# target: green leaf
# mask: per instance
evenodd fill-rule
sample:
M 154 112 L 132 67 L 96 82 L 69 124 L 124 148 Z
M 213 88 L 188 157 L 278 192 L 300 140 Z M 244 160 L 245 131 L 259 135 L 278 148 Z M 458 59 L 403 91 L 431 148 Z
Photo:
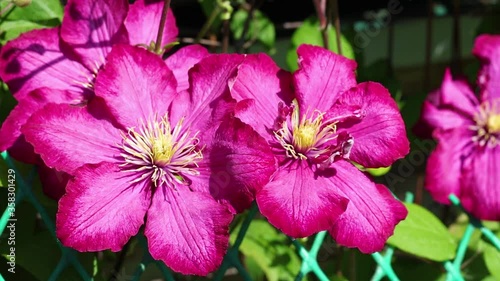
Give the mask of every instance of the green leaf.
M 7 21 L 3 22 L 1 26 L 1 31 L 3 32 L 1 35 L 0 44 L 4 44 L 8 41 L 13 39 L 17 37 L 22 33 L 35 29 L 43 28 L 47 26 L 39 24 L 38 23 L 24 20 L 17 20 L 15 21 Z
M 444 224 L 432 213 L 426 209 L 418 205 L 410 203 L 404 203 L 408 210 L 408 217 L 397 225 L 393 235 L 389 238 L 387 243 L 409 253 L 435 261 L 446 261 L 454 258 L 456 251 L 457 243 L 453 236 L 448 231 Z
M 366 168 L 359 164 L 352 161 L 350 162 L 355 165 L 358 169 L 364 172 L 368 172 L 370 174 L 374 176 L 382 176 L 386 174 L 391 170 L 392 166 L 387 167 L 373 168 Z
M 0 171 L 2 171 L 0 174 L 0 187 L 4 187 L 6 188 L 8 187 L 8 183 L 7 178 L 8 180 L 8 174 L 7 172 L 9 168 L 3 159 L 0 159 Z M 1 211 L 3 211 L 2 209 Z
M 269 51 L 274 47 L 276 38 L 276 34 L 275 27 L 272 21 L 259 10 L 254 10 L 252 18 L 249 25 L 247 34 L 245 36 L 245 40 L 249 40 L 253 41 L 256 40 L 265 46 Z M 230 26 L 233 36 L 238 41 L 242 36 L 245 24 L 249 14 L 246 10 L 240 9 L 234 13 L 231 19 Z
M 256 260 L 250 256 L 246 256 L 244 262 L 244 264 L 248 271 L 253 281 L 265 281 L 265 273 Z
M 299 28 L 294 31 L 291 40 L 291 45 L 287 52 L 286 59 L 287 65 L 290 71 L 295 71 L 298 67 L 297 61 L 298 57 L 296 51 L 301 44 L 310 44 L 318 46 L 323 46 L 323 41 L 320 27 L 318 19 L 314 16 L 307 18 Z M 345 36 L 341 35 L 341 40 L 342 55 L 351 59 L 355 59 L 355 53 L 350 43 Z M 328 36 L 329 49 L 334 52 L 338 53 L 336 37 L 336 32 L 330 25 L 327 30 Z
M 59 24 L 62 20 L 63 14 L 63 7 L 60 0 L 32 0 L 32 3 L 26 7 L 23 8 L 15 7 L 11 13 L 7 15 L 7 20 L 13 21 L 16 20 L 22 20 L 35 22 L 41 25 L 49 26 L 48 21 L 54 19 L 58 19 Z
M 392 166 L 388 166 L 390 167 L 372 168 L 365 168 L 366 171 L 370 174 L 374 176 L 378 177 L 382 176 L 386 174 L 391 170 Z
M 6 84 L 2 82 L 0 84 L 0 120 L 3 124 L 3 122 L 6 118 L 10 112 L 15 106 L 17 102 L 12 95 L 8 89 L 7 84 Z
M 259 267 L 264 271 L 266 276 L 269 281 L 288 280 L 293 280 L 300 269 L 301 262 L 289 240 L 284 234 L 278 231 L 265 220 L 259 219 L 254 219 L 250 225 L 247 233 L 239 249 L 246 257 L 252 258 Z M 241 225 L 237 225 L 230 238 L 231 243 L 234 243 L 238 232 Z
M 495 280 L 500 280 L 500 251 L 498 250 L 494 247 L 489 244 L 485 244 L 483 256 L 485 264 L 488 270 L 493 277 L 495 277 Z

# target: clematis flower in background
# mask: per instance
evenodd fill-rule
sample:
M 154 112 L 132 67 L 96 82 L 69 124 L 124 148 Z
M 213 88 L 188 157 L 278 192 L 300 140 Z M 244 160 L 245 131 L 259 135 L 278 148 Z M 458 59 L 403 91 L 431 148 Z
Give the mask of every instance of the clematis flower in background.
M 397 223 L 406 217 L 407 212 L 403 204 L 397 200 L 385 186 L 375 183 L 353 165 L 350 160 L 367 167 L 385 167 L 407 154 L 409 150 L 404 124 L 396 104 L 387 90 L 381 84 L 370 82 L 357 84 L 355 77 L 356 63 L 322 48 L 308 45 L 298 47 L 299 69 L 293 74 L 279 69 L 267 54 L 249 55 L 238 69 L 238 74 L 230 83 L 231 93 L 237 102 L 234 109 L 235 116 L 253 127 L 271 146 L 278 166 L 269 183 L 256 192 L 256 200 L 262 214 L 275 226 L 288 235 L 296 238 L 309 236 L 319 231 L 328 230 L 338 244 L 350 247 L 356 247 L 365 254 L 381 250 Z
M 231 104 L 226 80 L 236 71 L 236 64 L 229 55 L 208 57 L 190 71 L 190 90 L 177 94 L 177 84 L 173 73 L 158 56 L 141 48 L 117 44 L 108 56 L 106 64 L 96 77 L 94 98 L 84 107 L 50 103 L 33 115 L 22 128 L 23 133 L 47 165 L 74 175 L 67 186 L 65 195 L 60 199 L 56 222 L 56 234 L 63 244 L 81 251 L 97 251 L 107 249 L 118 252 L 130 238 L 137 233 L 147 217 L 144 231 L 151 255 L 176 271 L 185 274 L 205 275 L 219 267 L 228 245 L 228 228 L 233 216 L 225 204 L 218 203 L 211 194 L 217 188 L 221 193 L 239 183 L 230 181 L 223 184 L 214 180 L 218 176 L 211 171 L 223 171 L 218 165 L 227 165 L 224 157 L 248 170 L 248 157 L 255 157 L 266 150 L 266 145 L 249 126 L 231 119 L 222 119 Z M 266 171 L 258 171 L 265 178 Z M 270 168 L 267 177 L 272 173 Z
M 148 45 L 156 36 L 163 6 L 162 2 L 141 0 L 136 1 L 129 7 L 128 1 L 95 0 L 91 1 L 70 0 L 65 7 L 65 13 L 60 27 L 30 31 L 7 43 L 0 54 L 0 76 L 8 85 L 18 103 L 4 122 L 0 130 L 0 151 L 8 150 L 12 157 L 20 161 L 41 166 L 40 174 L 46 194 L 62 194 L 61 190 L 47 190 L 51 189 L 63 189 L 66 183 L 67 175 L 48 169 L 25 140 L 20 131 L 21 127 L 32 114 L 48 103 L 85 104 L 93 95 L 93 85 L 95 76 L 111 47 L 117 43 L 122 43 Z M 179 82 L 179 87 L 187 88 L 187 70 L 209 53 L 200 45 L 193 45 L 182 49 L 167 58 L 166 63 L 184 61 L 181 68 L 178 63 L 173 71 Z M 178 33 L 173 13 L 169 9 L 162 42 L 166 44 L 173 42 Z
M 428 134 L 432 134 L 438 144 L 429 157 L 427 165 L 425 184 L 426 188 L 437 202 L 449 204 L 449 195 L 454 194 L 460 199 L 465 209 L 481 220 L 500 220 L 500 182 L 496 177 L 499 168 L 500 150 L 499 146 L 500 130 L 500 90 L 498 83 L 500 76 L 500 36 L 488 35 L 482 35 L 476 38 L 473 52 L 482 62 L 481 70 L 478 76 L 479 98 L 474 92 L 472 87 L 465 78 L 455 77 L 447 70 L 440 88 L 429 95 L 422 108 L 421 118 L 416 128 L 428 128 Z

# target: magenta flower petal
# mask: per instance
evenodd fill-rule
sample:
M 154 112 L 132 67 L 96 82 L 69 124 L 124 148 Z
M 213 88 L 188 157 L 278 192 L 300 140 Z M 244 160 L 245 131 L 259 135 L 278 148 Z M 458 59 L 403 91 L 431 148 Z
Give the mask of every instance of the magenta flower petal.
M 67 51 L 59 41 L 59 28 L 50 28 L 30 31 L 7 43 L 2 49 L 0 56 L 0 76 L 7 84 L 17 100 L 21 100 L 30 92 L 35 89 L 43 87 L 48 87 L 52 89 L 73 91 L 79 93 L 86 92 L 85 86 L 93 77 L 91 72 L 77 61 L 73 60 Z
M 360 84 L 339 96 L 337 102 L 327 114 L 334 116 L 342 116 L 351 114 L 354 112 L 359 112 L 360 120 L 340 122 L 338 126 L 340 131 L 344 130 L 354 138 L 354 144 L 350 152 L 350 159 L 366 167 L 384 167 L 389 166 L 397 160 L 405 156 L 409 151 L 409 142 L 406 136 L 405 126 L 398 108 L 387 89 L 378 83 L 372 82 L 359 83 Z
M 463 168 L 463 161 L 471 152 L 474 146 L 472 139 L 474 132 L 464 127 L 460 128 L 445 130 L 439 130 L 435 131 L 434 136 L 438 140 L 438 144 L 435 150 L 431 153 L 427 162 L 425 184 L 426 189 L 429 191 L 435 201 L 445 204 L 449 204 L 449 195 L 453 193 L 459 197 L 461 193 L 461 186 L 462 180 L 460 176 Z
M 453 79 L 450 69 L 447 69 L 439 92 L 440 100 L 440 107 L 447 107 L 455 109 L 458 113 L 462 113 L 469 119 L 473 117 L 478 105 L 478 101 L 471 88 L 465 78 L 459 79 Z
M 215 135 L 213 144 L 210 148 L 209 154 L 210 168 L 210 192 L 215 199 L 228 203 L 232 212 L 241 212 L 251 206 L 251 202 L 255 199 L 255 194 L 260 191 L 265 184 L 267 184 L 271 176 L 276 170 L 277 164 L 273 154 L 267 142 L 253 130 L 250 126 L 243 123 L 236 118 L 227 118 L 218 129 Z
M 340 94 L 349 89 L 357 85 L 355 74 L 356 62 L 334 53 L 321 47 L 309 45 L 302 45 L 297 48 L 299 68 L 294 74 L 294 82 L 298 100 L 305 113 L 308 108 L 312 111 L 317 110 L 324 112 L 328 111 Z
M 110 51 L 113 44 L 120 43 L 128 43 L 128 36 L 124 24 L 123 24 L 128 11 L 128 1 L 124 0 L 69 0 L 65 6 L 65 10 L 61 28 L 61 36 L 62 40 L 69 44 L 80 57 L 83 63 L 95 73 L 105 61 L 106 56 Z
M 107 57 L 107 62 L 96 78 L 95 89 L 96 96 L 102 97 L 105 101 L 110 111 L 119 123 L 128 128 L 136 126 L 140 120 L 146 121 L 150 119 L 152 112 L 162 117 L 166 114 L 170 101 L 176 96 L 176 83 L 174 75 L 168 68 L 160 57 L 142 48 L 125 45 L 116 45 Z
M 208 194 L 190 191 L 187 186 L 178 185 L 174 187 L 168 186 L 159 186 L 154 195 L 147 214 L 147 221 L 145 231 L 145 235 L 148 239 L 149 250 L 153 258 L 161 260 L 172 269 L 183 274 L 206 275 L 219 267 L 226 252 L 229 240 L 229 225 L 232 219 L 230 212 L 222 205 L 218 203 Z
M 279 104 L 290 106 L 293 98 L 293 92 L 291 88 L 292 82 L 292 77 L 290 73 L 280 69 L 268 55 L 262 54 L 256 55 L 248 55 L 243 63 L 239 66 L 237 76 L 230 82 L 231 94 L 234 99 L 240 103 L 234 114 L 245 123 L 250 125 L 265 138 L 273 137 L 268 131 L 273 129 L 274 122 L 279 113 Z
M 56 219 L 56 228 L 57 236 L 65 246 L 74 248 L 79 251 L 99 251 L 109 249 L 116 252 L 120 250 L 130 238 L 138 233 L 139 229 L 144 222 L 144 217 L 149 206 L 151 198 L 149 181 L 138 182 L 134 184 L 129 183 L 134 179 L 133 174 L 127 174 L 120 170 L 115 164 L 103 162 L 96 165 L 85 165 L 76 172 L 75 178 L 70 181 L 66 189 L 66 194 L 59 200 L 59 207 Z
M 401 202 L 397 200 L 385 186 L 373 182 L 350 163 L 343 161 L 338 161 L 333 167 L 336 171 L 335 176 L 330 178 L 331 181 L 330 186 L 336 190 L 340 195 L 349 199 L 349 203 L 346 210 L 336 222 L 329 232 L 337 243 L 343 246 L 357 248 L 364 253 L 371 253 L 382 250 L 387 240 L 392 234 L 397 223 L 406 218 L 407 214 L 407 210 Z
M 465 209 L 472 213 L 476 217 L 482 220 L 489 220 L 496 221 L 500 220 L 500 180 L 498 172 L 500 165 L 500 148 L 498 145 L 494 147 L 486 147 L 482 149 L 475 150 L 470 157 L 464 164 L 463 177 L 463 187 L 461 197 L 462 203 Z
M 483 34 L 477 37 L 474 44 L 473 54 L 479 58 L 483 63 L 478 77 L 478 83 L 481 88 L 481 100 L 492 100 L 500 98 L 500 36 L 496 35 Z
M 185 117 L 184 122 L 185 125 L 201 132 L 208 133 L 209 136 L 214 133 L 217 126 L 213 126 L 226 114 L 225 110 L 219 111 L 216 108 L 224 108 L 223 104 L 230 102 L 230 98 L 228 85 L 228 81 L 236 75 L 237 68 L 244 59 L 244 55 L 232 54 L 219 54 L 217 55 L 211 55 L 203 59 L 198 63 L 189 71 L 190 87 L 187 96 L 179 97 L 172 104 L 170 113 L 171 121 L 176 122 L 182 117 Z
M 168 57 L 165 61 L 167 65 L 172 71 L 177 81 L 177 91 L 180 92 L 189 89 L 189 81 L 188 70 L 192 68 L 198 62 L 209 55 L 209 53 L 207 49 L 200 45 L 196 45 L 191 45 L 181 48 L 173 54 Z
M 329 229 L 332 227 L 339 217 L 347 208 L 349 200 L 339 194 L 337 189 L 333 188 L 329 177 L 315 174 L 305 161 L 293 162 L 288 167 L 280 167 L 273 177 L 272 181 L 265 186 L 257 195 L 257 203 L 261 212 L 269 221 L 273 225 L 287 235 L 296 238 L 306 237 L 318 232 Z
M 413 128 L 414 133 L 416 133 L 419 137 L 424 138 L 432 138 L 432 132 L 436 129 L 445 130 L 459 127 L 463 126 L 466 127 L 471 125 L 474 123 L 472 119 L 467 118 L 460 112 L 446 108 L 440 108 L 430 102 L 430 101 L 425 100 L 422 106 L 420 118 Z
M 119 151 L 115 146 L 122 141 L 120 130 L 113 127 L 110 122 L 104 119 L 97 119 L 89 113 L 85 107 L 78 107 L 65 104 L 48 104 L 42 109 L 35 113 L 21 129 L 27 141 L 33 145 L 35 150 L 49 167 L 72 174 L 78 168 L 87 163 L 98 163 L 102 161 L 114 161 L 119 155 Z
M 150 43 L 156 41 L 160 21 L 163 8 L 163 1 L 153 0 L 136 0 L 130 7 L 127 17 L 125 21 L 125 25 L 128 31 L 130 42 L 133 45 L 141 44 L 150 45 Z M 169 8 L 167 15 L 167 17 L 162 39 L 162 45 L 166 45 L 175 41 L 178 34 L 178 30 L 173 12 Z
M 21 126 L 25 124 L 29 117 L 35 112 L 40 109 L 45 105 L 49 103 L 70 103 L 75 102 L 77 103 L 85 98 L 80 93 L 46 88 L 39 88 L 29 93 L 17 104 L 3 123 L 0 129 L 0 134 L 2 137 L 0 140 L 0 151 L 4 151 L 14 145 L 21 135 Z

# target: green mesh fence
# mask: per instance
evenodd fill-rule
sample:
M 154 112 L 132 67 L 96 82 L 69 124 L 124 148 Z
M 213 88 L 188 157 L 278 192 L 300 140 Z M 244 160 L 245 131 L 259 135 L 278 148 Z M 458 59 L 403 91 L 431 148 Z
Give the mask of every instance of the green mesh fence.
M 31 189 L 30 183 L 36 172 L 35 168 L 25 179 L 18 173 L 14 163 L 7 152 L 2 152 L 1 156 L 11 170 L 16 172 L 16 193 L 15 204 L 18 205 L 22 200 L 26 200 L 34 206 L 53 237 L 57 242 L 62 254 L 59 262 L 52 272 L 49 281 L 57 280 L 64 269 L 73 266 L 83 280 L 94 280 L 77 259 L 74 250 L 64 247 L 56 237 L 54 223 Z M 479 229 L 483 236 L 487 238 L 496 249 L 500 252 L 500 241 L 492 231 L 484 226 L 480 221 L 461 209 L 469 216 L 469 223 L 457 249 L 455 259 L 444 262 L 443 266 L 447 273 L 446 281 L 460 281 L 465 280 L 461 272 L 461 268 L 469 242 L 475 229 Z M 252 221 L 259 211 L 255 203 L 252 208 L 248 211 L 235 241 L 228 250 L 221 266 L 214 275 L 213 280 L 223 280 L 227 268 L 235 267 L 242 279 L 246 281 L 253 280 L 239 259 L 239 248 Z M 302 280 L 307 274 L 313 274 L 321 281 L 330 280 L 317 262 L 317 256 L 328 232 L 324 231 L 315 235 L 312 246 L 309 250 L 299 241 L 291 239 L 301 259 L 301 267 L 294 280 Z M 371 280 L 376 281 L 386 278 L 392 281 L 400 280 L 392 267 L 392 260 L 395 249 L 389 245 L 383 253 L 374 253 L 372 256 L 377 265 Z M 161 262 L 154 260 L 148 253 L 145 237 L 138 235 L 139 244 L 144 248 L 145 253 L 133 276 L 126 280 L 139 280 L 148 265 L 152 263 L 156 265 L 162 273 L 165 280 L 174 281 L 174 277 L 170 270 Z M 8 207 L 3 213 L 0 222 L 0 236 L 4 231 L 11 217 L 11 212 Z M 459 199 L 451 194 L 450 199 L 457 208 L 462 208 Z M 407 193 L 405 202 L 413 202 L 412 193 Z M 0 281 L 4 281 L 6 277 L 0 274 Z

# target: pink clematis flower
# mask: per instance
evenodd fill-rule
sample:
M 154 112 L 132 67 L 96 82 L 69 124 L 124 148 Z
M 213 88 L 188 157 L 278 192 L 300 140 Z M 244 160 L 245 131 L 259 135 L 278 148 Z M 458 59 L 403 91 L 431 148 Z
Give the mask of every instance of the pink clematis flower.
M 229 194 L 225 190 L 240 184 L 239 178 L 223 172 L 228 162 L 247 171 L 252 165 L 247 159 L 267 150 L 265 144 L 249 126 L 230 118 L 224 118 L 231 105 L 227 84 L 228 79 L 236 69 L 231 57 L 226 55 L 207 57 L 190 71 L 191 88 L 178 94 L 175 75 L 158 56 L 141 48 L 117 44 L 108 56 L 106 63 L 97 75 L 94 87 L 96 97 L 85 107 L 50 103 L 33 115 L 23 127 L 22 132 L 47 165 L 74 175 L 67 186 L 65 195 L 60 199 L 56 222 L 56 234 L 63 244 L 81 251 L 119 250 L 143 225 L 152 257 L 163 261 L 173 270 L 186 274 L 205 275 L 219 267 L 228 245 L 228 229 L 233 215 L 226 205 L 217 202 L 211 193 Z M 272 172 L 269 168 L 269 172 L 257 171 L 268 178 Z
M 29 116 L 49 102 L 75 104 L 84 103 L 93 96 L 92 88 L 96 74 L 112 46 L 117 43 L 140 44 L 149 44 L 158 29 L 158 21 L 154 21 L 161 16 L 162 3 L 143 0 L 138 0 L 129 7 L 128 0 L 94 0 L 90 1 L 76 0 L 69 0 L 65 7 L 64 15 L 61 27 L 35 30 L 25 33 L 3 46 L 0 55 L 0 76 L 19 103 L 1 126 L 0 151 L 9 150 L 14 157 L 24 162 L 33 163 L 37 158 L 28 150 L 19 130 Z M 163 39 L 165 44 L 172 42 L 178 33 L 173 13 L 169 11 Z M 139 21 L 139 16 L 144 19 Z
M 267 55 L 249 55 L 238 69 L 238 75 L 230 81 L 231 93 L 237 102 L 234 111 L 235 116 L 253 127 L 271 146 L 278 166 L 269 183 L 256 192 L 256 200 L 262 214 L 275 226 L 291 237 L 305 237 L 327 229 L 339 245 L 359 248 L 364 254 L 381 250 L 397 223 L 406 217 L 407 211 L 385 186 L 375 183 L 353 165 L 350 160 L 367 167 L 377 167 L 388 166 L 408 153 L 409 147 L 404 125 L 397 106 L 387 90 L 381 84 L 370 82 L 357 84 L 355 77 L 356 63 L 322 48 L 308 45 L 298 47 L 299 69 L 292 74 L 279 69 Z
M 20 129 L 29 117 L 48 103 L 85 104 L 93 95 L 93 85 L 96 75 L 112 45 L 119 43 L 126 43 L 134 45 L 149 45 L 156 37 L 163 6 L 162 2 L 142 0 L 137 0 L 129 7 L 128 1 L 95 0 L 91 1 L 70 0 L 65 7 L 65 12 L 62 25 L 55 28 L 36 30 L 24 34 L 6 44 L 0 54 L 0 76 L 8 85 L 10 90 L 18 101 L 17 105 L 0 127 L 0 151 L 8 150 L 11 156 L 20 161 L 39 165 L 42 185 L 46 194 L 55 199 L 59 198 L 64 191 L 68 176 L 63 173 L 49 169 L 34 152 L 30 144 L 26 143 Z M 208 55 L 206 49 L 198 45 L 193 45 L 181 49 L 167 58 L 165 62 L 171 66 L 178 83 L 178 90 L 187 89 L 187 70 L 202 58 Z M 164 45 L 175 41 L 178 31 L 173 13 L 169 10 L 162 40 Z
M 473 52 L 483 63 L 477 80 L 480 94 L 479 99 L 465 78 L 453 78 L 449 70 L 445 73 L 441 88 L 431 93 L 423 105 L 421 118 L 417 127 L 421 128 L 426 127 L 438 143 L 436 148 L 428 158 L 425 185 L 435 201 L 445 204 L 449 204 L 449 194 L 455 194 L 462 202 L 463 206 L 477 218 L 487 220 L 500 220 L 500 181 L 495 177 L 498 173 L 500 154 L 499 140 L 500 136 L 500 90 L 498 82 L 500 78 L 500 36 L 482 35 L 476 39 Z

